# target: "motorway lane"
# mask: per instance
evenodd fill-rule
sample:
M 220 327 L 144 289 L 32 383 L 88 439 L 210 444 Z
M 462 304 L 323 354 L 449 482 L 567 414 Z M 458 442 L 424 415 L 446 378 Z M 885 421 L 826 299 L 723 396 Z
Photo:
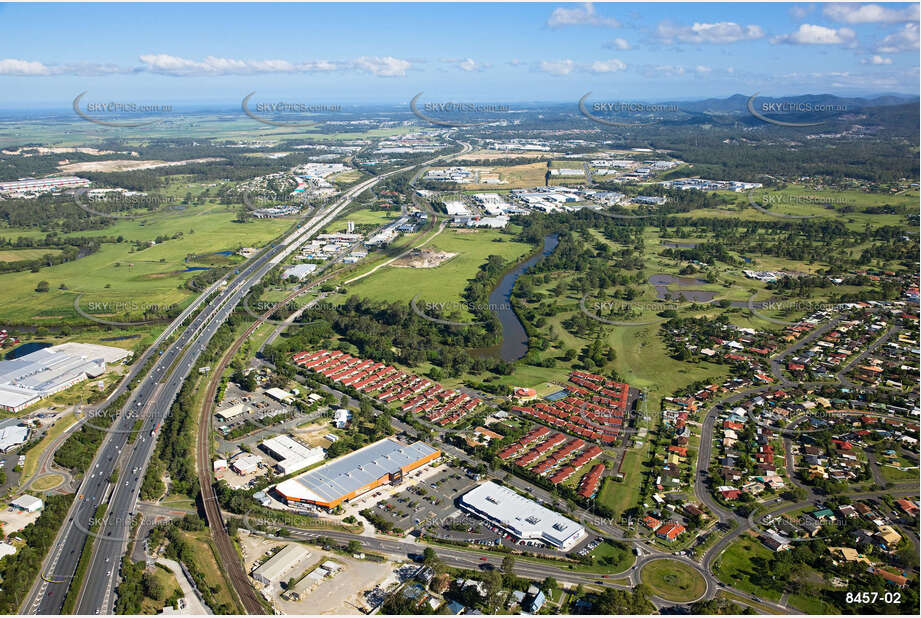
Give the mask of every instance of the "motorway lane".
M 78 613 L 89 614 L 98 611 L 105 614 L 114 612 L 114 593 L 118 577 L 118 563 L 130 536 L 131 514 L 134 510 L 146 469 L 155 447 L 155 432 L 160 426 L 188 375 L 204 348 L 237 305 L 259 279 L 275 265 L 272 261 L 277 253 L 277 247 L 261 256 L 218 296 L 176 342 L 176 355 L 180 357 L 164 385 L 152 399 L 152 413 L 148 415 L 139 437 L 127 458 L 123 471 L 126 478 L 120 478 L 109 505 L 110 515 L 106 517 L 98 534 L 96 549 L 84 582 L 84 589 L 77 607 Z M 167 372 L 167 368 L 153 372 L 155 377 Z
M 59 614 L 97 508 L 109 488 L 108 480 L 139 418 L 144 418 L 143 426 L 130 450 L 141 455 L 127 458 L 131 466 L 121 472 L 126 473 L 138 464 L 137 479 L 120 477 L 110 509 L 114 515 L 106 517 L 98 534 L 99 542 L 93 561 L 95 582 L 102 585 L 95 600 L 100 604 L 85 613 L 93 613 L 100 608 L 107 587 L 111 587 L 112 575 L 105 575 L 110 569 L 115 573 L 126 532 L 134 503 L 125 497 L 139 491 L 146 463 L 155 445 L 150 433 L 158 428 L 191 365 L 191 359 L 199 354 L 203 346 L 192 346 L 183 357 L 183 352 L 216 313 L 229 314 L 226 301 L 239 293 L 234 290 L 249 289 L 245 283 L 253 273 L 264 268 L 270 258 L 279 251 L 279 244 L 254 258 L 243 268 L 237 278 L 204 307 L 176 340 L 159 353 L 162 343 L 181 329 L 195 310 L 219 288 L 220 282 L 213 284 L 171 323 L 142 357 L 116 391 L 106 400 L 106 404 L 125 389 L 151 356 L 159 354 L 157 363 L 141 382 L 109 429 L 105 439 L 84 478 L 68 518 L 47 558 L 40 580 L 36 582 L 23 608 L 26 613 Z M 153 397 L 158 385 L 169 374 L 169 379 L 157 398 Z M 217 327 L 212 324 L 203 336 L 213 334 Z M 177 361 L 181 362 L 171 374 L 170 369 Z
M 105 489 L 105 475 L 92 472 L 98 469 L 97 464 L 113 459 L 122 446 L 106 441 L 90 465 L 90 472 L 85 473 L 79 490 L 69 513 L 67 522 L 58 533 L 55 544 L 44 561 L 41 573 L 19 611 L 25 613 L 55 614 L 59 612 L 70 584 L 85 537 L 76 530 L 75 522 L 87 528 L 90 518 L 94 516 L 99 497 Z M 105 410 L 111 402 L 124 392 L 159 348 L 204 301 L 218 287 L 216 282 L 187 307 L 157 338 L 154 343 L 138 360 L 112 393 L 96 409 L 100 412 Z M 126 409 L 135 404 L 149 393 L 150 385 L 142 382 L 139 390 L 127 400 Z M 112 425 L 117 429 L 120 423 L 117 419 Z M 77 424 L 88 422 L 87 416 Z

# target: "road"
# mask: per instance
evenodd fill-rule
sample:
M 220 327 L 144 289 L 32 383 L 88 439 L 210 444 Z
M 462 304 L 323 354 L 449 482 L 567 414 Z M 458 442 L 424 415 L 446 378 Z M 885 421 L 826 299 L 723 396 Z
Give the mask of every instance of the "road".
M 234 545 L 227 532 L 225 523 L 214 490 L 211 461 L 211 422 L 216 390 L 223 370 L 253 331 L 276 310 L 272 307 L 249 326 L 245 333 L 236 340 L 231 348 L 223 356 L 217 368 L 213 370 L 199 418 L 198 429 L 197 467 L 200 482 L 201 496 L 207 521 L 221 562 L 229 573 L 229 579 L 237 596 L 248 613 L 255 614 L 266 613 L 260 598 L 250 584 Z M 363 182 L 348 190 L 318 222 L 307 226 L 305 239 L 316 233 L 348 206 L 355 197 L 387 177 L 413 169 L 414 165 L 388 172 Z M 303 291 L 298 290 L 275 306 L 281 306 Z M 452 154 L 440 156 L 420 165 L 425 165 L 446 157 L 457 156 Z M 467 152 L 472 148 L 467 144 L 463 144 L 460 154 Z
M 766 518 L 797 510 L 825 499 L 811 487 L 800 482 L 796 479 L 792 447 L 792 430 L 801 419 L 794 420 L 782 434 L 787 475 L 793 485 L 807 492 L 807 499 L 799 503 L 782 505 L 760 515 L 757 522 L 751 516 L 747 518 L 721 506 L 715 500 L 707 487 L 709 476 L 708 469 L 711 458 L 716 419 L 723 409 L 731 408 L 735 404 L 756 394 L 776 389 L 777 385 L 752 388 L 734 393 L 711 406 L 707 411 L 701 425 L 701 435 L 694 486 L 695 496 L 718 516 L 721 525 L 735 526 L 707 551 L 701 562 L 708 578 L 717 579 L 712 573 L 723 551 L 735 540 L 748 530 L 757 529 L 757 525 Z M 832 386 L 852 386 L 844 375 L 897 332 L 900 327 L 894 327 L 871 344 L 836 373 L 836 382 L 797 383 L 790 380 L 783 372 L 783 360 L 811 343 L 832 329 L 844 318 L 840 315 L 812 331 L 771 358 L 770 363 L 773 376 L 783 388 L 794 388 Z M 918 494 L 917 483 L 898 485 L 888 490 L 840 494 L 853 499 L 880 497 L 887 494 L 901 496 Z M 766 603 L 738 590 L 722 586 L 750 600 L 788 611 L 785 606 Z M 877 478 L 878 468 L 873 474 Z M 867 412 L 854 412 L 861 415 Z
M 358 184 L 347 192 L 342 200 L 327 211 L 318 213 L 283 239 L 247 261 L 234 278 L 221 289 L 221 282 L 216 282 L 197 298 L 161 334 L 106 401 L 105 406 L 124 391 L 153 355 L 158 354 L 156 365 L 140 382 L 111 426 L 86 474 L 70 513 L 43 565 L 42 573 L 21 608 L 25 613 L 59 614 L 99 505 L 104 503 L 108 505 L 95 539 L 91 561 L 80 592 L 77 610 L 81 614 L 112 613 L 120 559 L 130 534 L 131 519 L 146 469 L 155 446 L 155 435 L 192 367 L 212 337 L 248 292 L 268 272 L 335 218 L 356 195 L 397 170 Z M 108 481 L 116 467 L 121 471 L 115 485 Z M 141 430 L 135 433 L 134 426 L 138 418 L 143 420 Z M 128 440 L 132 433 L 138 434 L 133 443 Z M 163 346 L 175 334 L 175 341 Z

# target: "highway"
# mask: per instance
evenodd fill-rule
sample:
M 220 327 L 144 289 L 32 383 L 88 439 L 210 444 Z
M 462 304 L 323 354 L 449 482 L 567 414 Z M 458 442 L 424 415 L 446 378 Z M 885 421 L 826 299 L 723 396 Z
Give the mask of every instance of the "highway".
M 154 433 L 159 427 L 189 370 L 207 342 L 236 303 L 255 281 L 252 276 L 271 267 L 269 259 L 280 250 L 277 245 L 253 258 L 224 290 L 218 292 L 220 281 L 208 288 L 168 326 L 151 347 L 135 364 L 128 376 L 106 401 L 105 406 L 125 390 L 153 355 L 158 355 L 156 364 L 141 381 L 107 431 L 105 438 L 83 479 L 68 517 L 45 561 L 41 577 L 35 584 L 22 609 L 29 614 L 59 614 L 98 506 L 108 501 L 110 513 L 104 517 L 99 530 L 96 551 L 90 572 L 110 593 L 137 496 L 146 467 L 155 445 Z M 82 613 L 105 612 L 100 594 L 99 605 L 89 608 L 78 606 Z M 128 444 L 137 419 L 144 419 L 134 443 Z M 119 468 L 118 483 L 113 485 L 109 480 L 115 468 Z M 99 413 L 89 415 L 83 422 L 93 424 Z M 184 324 L 200 306 L 202 311 L 188 324 Z M 164 348 L 164 342 L 181 331 L 180 335 Z M 209 303 L 204 302 L 216 292 L 217 296 Z
M 274 306 L 253 322 L 244 334 L 240 336 L 222 357 L 209 382 L 199 419 L 197 462 L 202 500 L 208 525 L 211 531 L 220 560 L 229 573 L 229 578 L 235 593 L 247 612 L 251 614 L 264 613 L 264 606 L 250 584 L 234 545 L 227 532 L 226 525 L 215 495 L 213 483 L 210 448 L 211 422 L 215 391 L 223 369 L 232 359 L 240 347 L 256 328 L 276 310 Z M 412 169 L 415 165 L 395 170 L 361 183 L 346 193 L 333 207 L 329 216 L 333 217 L 344 208 L 360 193 L 386 177 Z M 303 292 L 303 287 L 276 305 L 281 306 Z M 471 145 L 461 142 L 462 148 L 459 154 L 469 152 Z M 436 157 L 422 165 L 429 164 L 442 158 L 456 156 L 452 154 Z M 315 227 L 317 232 L 326 223 Z
M 338 216 L 357 195 L 389 176 L 400 173 L 416 166 L 410 166 L 371 178 L 349 189 L 332 207 L 317 213 L 282 240 L 250 260 L 222 290 L 219 282 L 211 286 L 171 323 L 133 368 L 130 377 L 135 377 L 152 354 L 160 354 L 156 364 L 141 381 L 108 431 L 105 439 L 85 475 L 70 513 L 43 565 L 42 573 L 21 608 L 24 614 L 60 614 L 99 504 L 107 504 L 107 511 L 96 533 L 89 567 L 83 579 L 76 608 L 78 614 L 113 614 L 120 563 L 131 533 L 131 522 L 146 469 L 154 450 L 156 434 L 189 373 L 211 338 L 254 285 L 305 242 Z M 137 419 L 144 419 L 135 441 L 128 443 Z M 129 386 L 127 377 L 107 401 L 111 401 Z M 115 469 L 119 470 L 117 483 L 108 482 Z M 186 326 L 185 321 L 200 307 L 200 313 Z M 164 348 L 162 344 L 175 334 L 180 335 Z M 216 293 L 214 299 L 205 304 L 206 299 Z M 426 163 L 449 156 L 444 154 Z

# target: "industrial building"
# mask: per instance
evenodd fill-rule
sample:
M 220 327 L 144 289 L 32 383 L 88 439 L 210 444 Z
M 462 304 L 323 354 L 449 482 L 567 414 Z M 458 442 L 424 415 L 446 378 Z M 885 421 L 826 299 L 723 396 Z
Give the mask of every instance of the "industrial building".
M 99 377 L 106 372 L 106 362 L 114 362 L 128 356 L 130 352 L 119 348 L 90 344 L 75 344 L 71 343 L 41 349 L 13 360 L 0 361 L 0 409 L 12 412 L 18 412 L 41 400 L 87 379 Z
M 460 506 L 471 513 L 488 521 L 520 539 L 537 540 L 562 550 L 570 549 L 586 536 L 586 530 L 582 525 L 520 495 L 511 489 L 490 481 L 482 484 L 460 497 Z
M 295 574 L 294 569 L 311 555 L 309 551 L 305 546 L 295 543 L 290 543 L 250 573 L 254 580 L 261 583 L 266 587 L 271 587 Z
M 286 435 L 279 435 L 261 442 L 261 448 L 278 461 L 275 468 L 283 475 L 291 474 L 321 461 L 325 458 L 325 450 L 320 447 L 311 448 L 306 446 Z
M 289 404 L 293 403 L 295 398 L 294 394 L 279 388 L 274 387 L 266 390 L 265 394 L 270 397 L 281 403 Z
M 26 442 L 30 431 L 28 427 L 18 424 L 5 424 L 0 427 L 0 453 L 5 453 L 18 446 Z M 17 419 L 9 419 L 15 423 Z
M 251 411 L 251 408 L 242 403 L 238 403 L 223 410 L 219 410 L 216 414 L 217 418 L 226 422 L 240 415 Z
M 287 504 L 308 504 L 330 509 L 334 508 L 342 503 L 388 483 L 397 484 L 402 481 L 404 475 L 433 461 L 442 455 L 440 451 L 422 442 L 404 444 L 392 438 L 386 438 L 279 484 L 274 489 Z
M 44 505 L 43 500 L 34 496 L 26 494 L 23 495 L 11 501 L 10 506 L 21 511 L 32 513 L 41 510 Z
M 73 176 L 60 176 L 37 179 L 29 178 L 16 181 L 6 182 L 0 182 L 0 193 L 36 193 L 60 190 L 67 188 L 87 187 L 91 184 L 89 180 Z
M 282 279 L 286 280 L 292 277 L 301 280 L 313 273 L 318 269 L 317 265 L 312 263 L 302 263 L 285 269 L 282 275 Z
M 259 468 L 262 461 L 261 457 L 255 454 L 247 453 L 243 453 L 234 459 L 231 463 L 231 468 L 237 473 L 243 476 L 256 472 Z

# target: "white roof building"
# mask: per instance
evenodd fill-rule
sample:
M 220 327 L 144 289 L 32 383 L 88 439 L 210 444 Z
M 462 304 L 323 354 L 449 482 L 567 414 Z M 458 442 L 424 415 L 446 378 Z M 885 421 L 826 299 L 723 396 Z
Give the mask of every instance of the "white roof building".
M 4 453 L 17 446 L 26 442 L 29 432 L 29 428 L 22 425 L 17 424 L 0 427 L 0 452 Z
M 223 410 L 219 410 L 216 415 L 220 420 L 225 421 L 230 420 L 244 413 L 250 411 L 248 407 L 242 403 L 239 403 Z
M 347 409 L 341 408 L 342 409 L 337 409 L 334 413 L 333 421 L 334 425 L 338 428 L 344 428 L 347 424 L 351 417 L 351 413 Z
M 276 387 L 265 390 L 266 395 L 280 402 L 285 403 L 292 403 L 294 400 L 294 395 L 291 393 Z
M 321 461 L 325 458 L 325 450 L 320 447 L 311 448 L 306 446 L 286 435 L 279 435 L 262 442 L 261 447 L 280 462 L 275 466 L 279 472 L 286 475 L 296 472 Z
M 15 554 L 17 550 L 16 547 L 4 541 L 0 541 L 0 559 L 6 556 Z
M 291 277 L 294 277 L 300 280 L 311 274 L 317 270 L 317 265 L 310 263 L 304 263 L 302 264 L 298 264 L 285 269 L 282 274 L 282 279 L 287 279 Z
M 461 201 L 454 200 L 444 202 L 445 207 L 448 215 L 452 216 L 461 215 L 467 215 L 471 214 L 469 210 L 465 204 Z
M 241 475 L 246 475 L 254 472 L 259 469 L 259 465 L 262 463 L 262 458 L 258 455 L 250 453 L 244 453 L 233 460 L 231 466 L 235 472 Z
M 586 530 L 582 525 L 526 498 L 508 488 L 490 481 L 482 484 L 460 497 L 460 506 L 476 515 L 502 528 L 511 534 L 521 539 L 538 540 L 563 550 L 571 548 L 586 536 Z
M 299 564 L 311 555 L 309 551 L 305 546 L 295 543 L 290 543 L 252 572 L 253 579 L 269 587 L 283 580 Z
M 17 412 L 43 399 L 89 378 L 94 378 L 106 373 L 106 363 L 126 358 L 131 352 L 109 346 L 73 343 L 44 348 L 13 360 L 0 361 L 0 409 Z
M 30 513 L 35 512 L 43 508 L 44 504 L 41 499 L 27 494 L 24 494 L 10 502 L 11 506 Z

